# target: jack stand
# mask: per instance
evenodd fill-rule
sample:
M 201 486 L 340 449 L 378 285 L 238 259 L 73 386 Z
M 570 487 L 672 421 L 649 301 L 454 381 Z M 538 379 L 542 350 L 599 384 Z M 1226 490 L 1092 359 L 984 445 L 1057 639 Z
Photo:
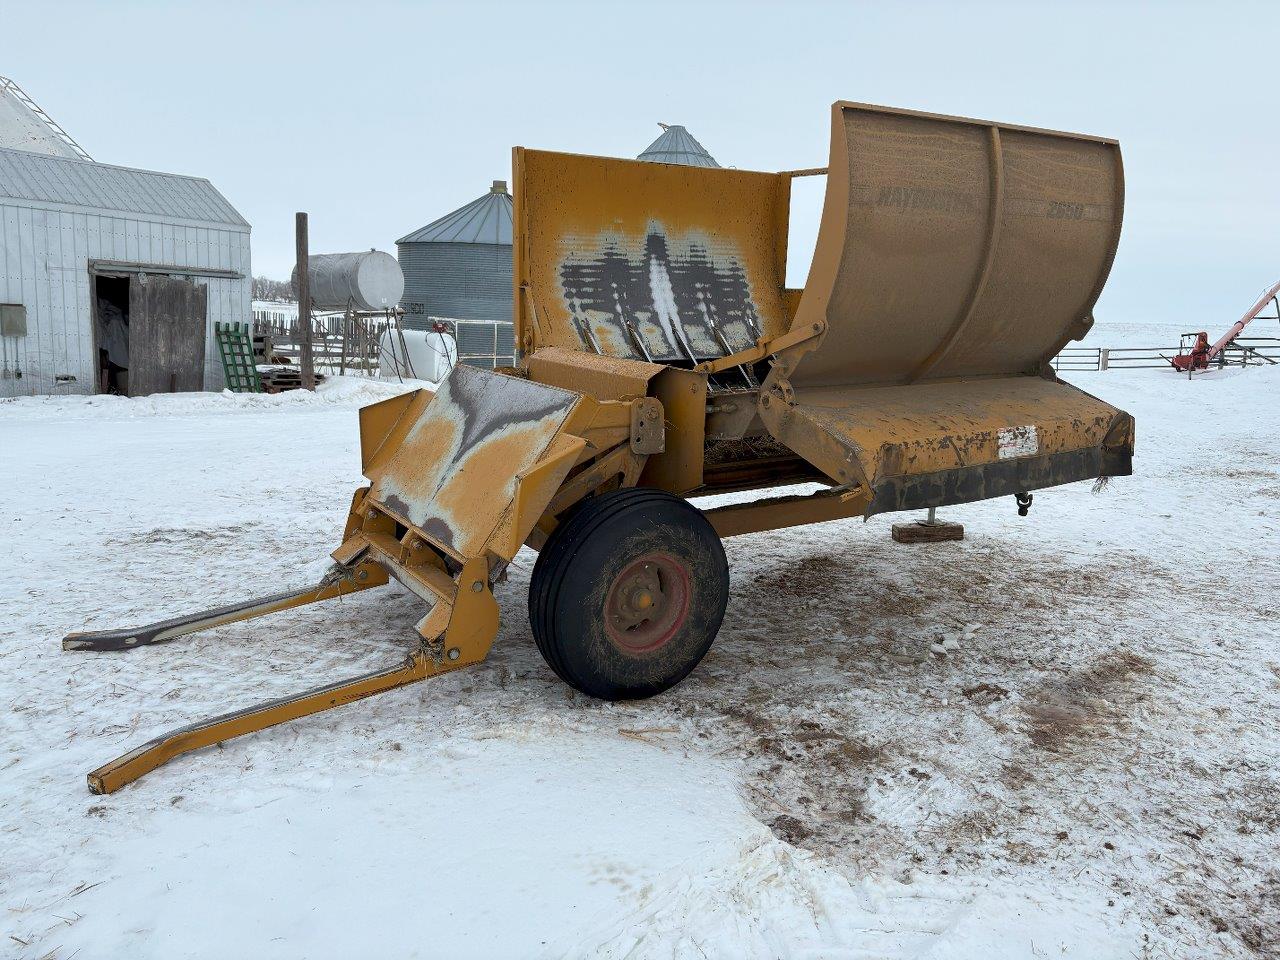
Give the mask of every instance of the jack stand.
M 945 541 L 960 540 L 964 539 L 964 529 L 962 524 L 953 522 L 936 520 L 936 507 L 929 507 L 927 519 L 909 523 L 893 524 L 891 532 L 893 540 L 900 543 L 928 543 Z

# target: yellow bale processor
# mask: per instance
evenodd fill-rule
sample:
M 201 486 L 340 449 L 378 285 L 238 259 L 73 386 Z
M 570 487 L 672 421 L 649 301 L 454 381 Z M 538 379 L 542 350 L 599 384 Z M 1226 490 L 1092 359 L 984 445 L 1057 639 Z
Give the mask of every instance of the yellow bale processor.
M 1100 138 L 844 102 L 833 105 L 829 167 L 773 174 L 514 149 L 516 368 L 496 372 L 458 365 L 435 391 L 419 390 L 360 410 L 363 471 L 370 484 L 356 491 L 330 574 L 305 589 L 129 630 L 70 634 L 68 650 L 123 650 L 397 581 L 429 604 L 415 653 L 396 667 L 204 721 L 158 737 L 88 775 L 91 790 L 108 794 L 176 755 L 483 660 L 500 626 L 493 588 L 523 545 L 538 551 L 528 601 L 533 638 L 550 666 L 569 685 L 599 699 L 647 698 L 680 682 L 702 659 L 721 626 L 730 583 L 721 538 L 800 524 L 961 503 L 1131 472 L 1134 426 L 1131 416 L 1059 380 L 1047 363 L 1069 341 L 1085 335 L 1122 228 L 1123 182 L 1118 143 Z M 792 178 L 826 172 L 827 190 L 814 259 L 803 291 L 784 287 Z M 826 488 L 810 496 L 770 496 L 702 512 L 687 497 L 815 482 Z

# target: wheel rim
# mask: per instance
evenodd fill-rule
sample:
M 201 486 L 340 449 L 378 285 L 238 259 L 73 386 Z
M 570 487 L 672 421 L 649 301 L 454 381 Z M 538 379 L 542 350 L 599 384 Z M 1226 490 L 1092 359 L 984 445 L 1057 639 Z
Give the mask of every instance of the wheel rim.
M 654 552 L 640 557 L 625 568 L 614 578 L 607 596 L 605 610 L 606 631 L 611 641 L 625 653 L 633 654 L 653 651 L 663 646 L 672 639 L 687 619 L 690 603 L 689 575 L 686 566 L 673 555 L 663 552 Z

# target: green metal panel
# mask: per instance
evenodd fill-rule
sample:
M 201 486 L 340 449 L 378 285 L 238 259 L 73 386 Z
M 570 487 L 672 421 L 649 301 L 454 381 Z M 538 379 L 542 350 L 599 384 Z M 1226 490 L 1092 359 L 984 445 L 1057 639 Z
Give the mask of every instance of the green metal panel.
M 227 388 L 234 392 L 263 393 L 261 381 L 255 361 L 252 332 L 248 324 L 238 323 L 215 323 L 215 334 L 223 367 Z

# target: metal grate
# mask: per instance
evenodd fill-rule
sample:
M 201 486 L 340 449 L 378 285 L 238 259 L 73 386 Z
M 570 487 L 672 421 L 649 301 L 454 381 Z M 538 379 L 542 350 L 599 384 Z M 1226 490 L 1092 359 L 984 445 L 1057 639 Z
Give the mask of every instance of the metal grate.
M 515 365 L 514 330 L 512 323 L 440 318 L 430 318 L 430 329 L 438 329 L 453 336 L 456 344 L 458 362 L 487 369 Z

